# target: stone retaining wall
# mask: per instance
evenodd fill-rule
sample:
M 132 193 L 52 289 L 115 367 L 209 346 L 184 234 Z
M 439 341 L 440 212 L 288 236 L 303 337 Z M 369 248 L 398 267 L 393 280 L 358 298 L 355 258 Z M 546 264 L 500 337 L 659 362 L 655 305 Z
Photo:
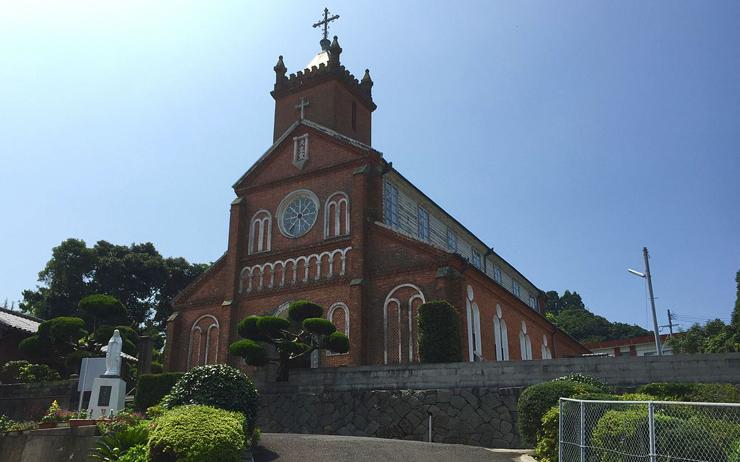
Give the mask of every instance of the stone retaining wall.
M 58 428 L 8 433 L 0 437 L 0 461 L 15 462 L 52 462 L 56 461 L 75 462 L 85 462 L 90 460 L 89 456 L 90 452 L 97 442 L 96 429 L 95 425 L 86 427 L 68 428 Z
M 77 379 L 54 382 L 25 384 L 0 384 L 0 413 L 14 420 L 24 421 L 29 420 L 37 420 L 44 415 L 52 402 L 56 400 L 62 409 L 76 409 L 77 399 Z
M 515 448 L 520 446 L 516 425 L 516 402 L 521 389 L 502 389 L 473 388 L 469 389 L 334 391 L 318 393 L 263 393 L 258 424 L 264 432 L 309 433 L 366 436 L 424 441 L 428 441 L 430 414 L 432 429 L 432 441 L 502 448 Z

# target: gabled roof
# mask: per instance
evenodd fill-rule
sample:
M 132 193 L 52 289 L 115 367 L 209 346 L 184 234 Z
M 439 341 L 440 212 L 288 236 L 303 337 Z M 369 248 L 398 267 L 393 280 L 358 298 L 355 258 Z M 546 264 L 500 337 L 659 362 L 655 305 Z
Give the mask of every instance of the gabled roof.
M 225 258 L 228 252 L 225 252 L 203 272 L 178 293 L 170 302 L 171 307 L 178 304 L 182 298 L 191 294 L 194 290 L 198 288 L 203 281 L 205 281 L 207 276 L 226 261 Z
M 350 145 L 354 147 L 368 152 L 373 150 L 372 147 L 317 123 L 306 119 L 300 119 L 293 123 L 267 150 L 233 185 L 232 188 L 237 188 L 243 181 L 243 180 L 259 167 L 280 144 L 288 138 L 290 134 L 294 131 L 301 125 L 311 128 L 339 141 Z
M 39 324 L 43 321 L 39 318 L 19 312 L 3 308 L 0 308 L 0 325 L 4 325 L 9 327 L 15 329 L 30 333 L 37 333 Z

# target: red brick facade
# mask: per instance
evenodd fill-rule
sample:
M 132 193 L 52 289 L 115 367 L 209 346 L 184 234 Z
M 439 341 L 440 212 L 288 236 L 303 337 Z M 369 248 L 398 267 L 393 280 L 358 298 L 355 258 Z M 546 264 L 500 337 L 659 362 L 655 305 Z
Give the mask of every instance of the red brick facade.
M 197 364 L 220 362 L 241 365 L 241 360 L 228 356 L 228 345 L 237 339 L 236 324 L 247 315 L 277 313 L 291 300 L 308 299 L 322 305 L 338 327 L 349 332 L 350 352 L 342 355 L 322 354 L 319 363 L 323 366 L 407 363 L 417 361 L 415 315 L 419 305 L 427 300 L 446 299 L 459 310 L 463 349 L 468 360 L 468 306 L 475 302 L 480 314 L 480 355 L 485 360 L 495 360 L 493 325 L 498 304 L 508 327 L 509 360 L 521 359 L 519 332 L 523 320 L 527 326 L 533 359 L 540 359 L 544 335 L 552 357 L 575 356 L 589 351 L 557 329 L 541 315 L 458 255 L 403 235 L 383 225 L 383 175 L 391 168 L 380 153 L 370 147 L 371 112 L 375 109 L 370 92 L 372 85 L 368 74 L 359 82 L 339 65 L 337 53 L 336 60 L 286 78 L 282 57 L 275 67 L 275 145 L 233 186 L 237 198 L 232 202 L 227 253 L 173 301 L 174 313 L 167 325 L 166 369 L 183 371 Z M 281 205 L 290 194 L 309 198 L 317 208 L 315 223 L 300 237 L 290 237 L 281 226 Z M 296 106 L 303 97 L 308 101 L 302 121 Z M 299 142 L 307 150 L 307 160 L 299 156 Z M 469 286 L 475 297 L 469 301 Z

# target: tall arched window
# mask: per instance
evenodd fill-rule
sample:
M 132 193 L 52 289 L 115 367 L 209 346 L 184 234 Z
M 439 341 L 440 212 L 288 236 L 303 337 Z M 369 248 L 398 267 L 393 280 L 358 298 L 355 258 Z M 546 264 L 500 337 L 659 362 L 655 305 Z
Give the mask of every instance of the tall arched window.
M 248 251 L 250 255 L 258 253 L 270 251 L 271 249 L 271 236 L 272 218 L 270 212 L 264 209 L 256 212 L 253 216 L 250 223 L 250 231 Z
M 481 338 L 480 317 L 480 313 L 478 305 L 474 300 L 474 293 L 472 287 L 468 284 L 467 289 L 466 305 L 468 333 L 469 361 L 479 361 L 483 360 Z
M 526 322 L 522 320 L 521 325 L 521 329 L 519 334 L 520 346 L 521 360 L 532 360 L 532 351 L 531 340 L 527 330 Z
M 213 315 L 203 315 L 197 319 L 192 325 L 190 335 L 188 350 L 188 370 L 195 366 L 215 363 L 218 361 L 219 339 L 219 322 Z
M 324 209 L 324 237 L 327 238 L 335 237 L 349 234 L 350 228 L 350 221 L 349 200 L 347 194 L 343 192 L 335 192 L 327 198 Z
M 419 286 L 407 283 L 395 287 L 388 294 L 385 300 L 383 308 L 384 334 L 384 364 L 391 364 L 410 363 L 418 360 L 418 351 L 415 351 L 416 335 L 415 323 L 418 307 L 425 302 L 425 298 Z
M 552 354 L 550 348 L 548 344 L 548 339 L 546 334 L 543 334 L 542 343 L 541 349 L 542 359 L 552 359 Z
M 503 319 L 501 306 L 497 304 L 496 307 L 496 312 L 494 318 L 494 333 L 495 341 L 496 361 L 509 361 L 508 332 L 506 321 Z

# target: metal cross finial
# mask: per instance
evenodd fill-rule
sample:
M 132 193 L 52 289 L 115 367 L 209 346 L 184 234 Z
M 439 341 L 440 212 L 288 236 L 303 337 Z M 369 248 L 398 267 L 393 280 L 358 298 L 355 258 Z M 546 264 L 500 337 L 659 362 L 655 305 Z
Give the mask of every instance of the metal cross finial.
M 339 18 L 339 15 L 334 15 L 330 17 L 328 8 L 324 8 L 324 19 L 312 25 L 314 29 L 315 28 L 323 26 L 323 39 L 326 40 L 328 36 L 328 27 L 330 22 Z
M 298 104 L 294 107 L 298 110 L 300 110 L 300 119 L 303 120 L 304 118 L 304 111 L 305 107 L 309 106 L 309 102 L 307 98 L 305 97 L 301 97 Z

